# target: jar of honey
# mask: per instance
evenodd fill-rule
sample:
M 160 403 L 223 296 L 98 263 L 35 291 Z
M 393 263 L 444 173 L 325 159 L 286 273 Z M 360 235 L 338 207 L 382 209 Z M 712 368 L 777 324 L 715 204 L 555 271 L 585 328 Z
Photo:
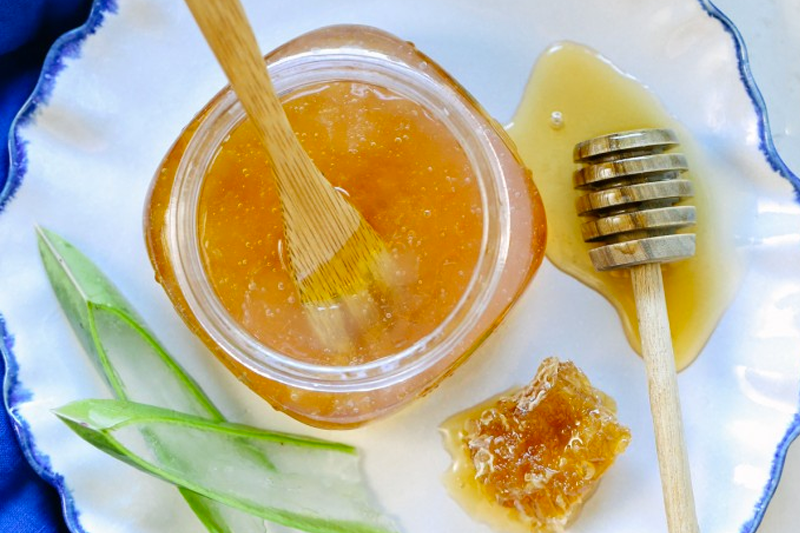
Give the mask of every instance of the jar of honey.
M 449 75 L 412 45 L 380 30 L 361 26 L 334 26 L 303 35 L 266 56 L 269 72 L 298 139 L 328 180 L 356 207 L 384 241 L 393 259 L 391 298 L 361 335 L 353 335 L 346 350 L 330 346 L 311 329 L 288 265 L 280 204 L 265 152 L 234 93 L 226 87 L 185 128 L 156 172 L 145 211 L 145 236 L 156 275 L 182 318 L 234 375 L 278 409 L 306 423 L 327 428 L 355 427 L 389 413 L 428 392 L 449 374 L 486 338 L 521 294 L 544 257 L 545 219 L 538 192 L 505 132 Z

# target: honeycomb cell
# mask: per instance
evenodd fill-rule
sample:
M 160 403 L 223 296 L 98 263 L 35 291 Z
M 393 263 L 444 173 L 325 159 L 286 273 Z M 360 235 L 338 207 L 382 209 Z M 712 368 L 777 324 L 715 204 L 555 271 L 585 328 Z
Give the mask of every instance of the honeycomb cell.
M 572 363 L 549 358 L 541 364 L 536 376 L 528 386 L 495 399 L 454 417 L 445 423 L 449 450 L 455 461 L 446 483 L 464 508 L 499 530 L 542 533 L 563 531 L 593 492 L 602 476 L 630 441 L 630 431 L 616 420 L 616 404 L 611 397 L 593 387 L 586 376 Z

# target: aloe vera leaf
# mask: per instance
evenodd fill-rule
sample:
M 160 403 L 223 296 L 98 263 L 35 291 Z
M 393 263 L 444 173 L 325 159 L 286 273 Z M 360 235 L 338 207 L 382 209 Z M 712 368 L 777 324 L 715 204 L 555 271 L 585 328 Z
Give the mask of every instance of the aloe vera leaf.
M 222 421 L 223 416 L 193 379 L 172 359 L 145 325 L 142 319 L 109 279 L 86 256 L 54 232 L 37 227 L 37 240 L 44 267 L 57 297 L 81 343 L 118 398 L 144 402 Z M 263 519 L 246 515 L 180 487 L 181 494 L 210 533 L 266 533 Z M 149 444 L 158 450 L 158 441 L 148 436 Z M 246 446 L 242 446 L 241 453 L 254 453 Z M 270 461 L 262 455 L 261 459 L 268 466 Z
M 84 439 L 100 449 L 148 473 L 228 505 L 277 523 L 312 533 L 387 533 L 396 531 L 390 521 L 377 510 L 363 481 L 356 450 L 348 445 L 293 435 L 266 431 L 242 425 L 210 420 L 151 406 L 116 400 L 86 400 L 71 403 L 56 410 L 55 414 Z M 236 454 L 237 441 L 245 440 L 271 458 L 275 468 L 265 468 L 262 463 Z M 157 435 L 163 452 L 155 453 L 142 441 L 143 432 Z
M 55 293 L 81 343 L 97 365 L 117 397 L 158 405 L 219 420 L 224 417 L 192 378 L 170 357 L 146 326 L 144 321 L 106 276 L 84 255 L 72 245 L 54 233 L 43 228 L 37 228 L 38 245 L 44 266 Z
M 170 367 L 176 364 L 140 325 L 132 322 L 117 310 L 90 303 L 90 323 L 103 364 L 112 368 L 120 386 L 114 386 L 118 397 L 135 401 L 146 400 L 149 404 L 170 408 L 216 420 L 224 420 L 205 397 L 197 398 L 194 394 L 193 382 L 185 383 L 183 370 L 177 366 L 172 373 L 147 372 L 142 370 L 156 366 L 161 359 Z M 244 513 L 179 487 L 184 498 L 210 533 L 264 533 L 266 529 L 262 519 Z M 242 442 L 238 453 L 252 455 L 271 468 L 270 460 L 250 447 L 246 442 Z M 161 445 L 156 435 L 145 434 L 151 448 L 160 453 Z

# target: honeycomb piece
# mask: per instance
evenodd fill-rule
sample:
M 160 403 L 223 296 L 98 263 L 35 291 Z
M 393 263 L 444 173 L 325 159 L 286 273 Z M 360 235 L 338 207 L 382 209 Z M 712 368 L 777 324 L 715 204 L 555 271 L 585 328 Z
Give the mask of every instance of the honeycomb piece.
M 586 376 L 571 362 L 560 362 L 553 357 L 542 362 L 535 379 L 526 387 L 476 410 L 464 421 L 459 432 L 460 442 L 479 490 L 494 506 L 503 508 L 510 519 L 524 526 L 518 530 L 540 533 L 562 531 L 576 516 L 582 505 L 593 492 L 600 478 L 629 443 L 630 431 L 616 421 L 616 405 L 612 398 L 592 386 Z

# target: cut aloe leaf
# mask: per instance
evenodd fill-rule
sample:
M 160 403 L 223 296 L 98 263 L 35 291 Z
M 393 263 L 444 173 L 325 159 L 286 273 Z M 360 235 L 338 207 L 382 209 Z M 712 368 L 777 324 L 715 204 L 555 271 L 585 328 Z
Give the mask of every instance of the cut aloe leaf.
M 193 379 L 170 357 L 130 304 L 114 285 L 86 256 L 65 240 L 49 230 L 37 228 L 38 245 L 44 266 L 56 295 L 81 343 L 117 398 L 147 403 L 216 420 L 223 420 L 223 416 Z M 266 529 L 263 520 L 181 489 L 184 498 L 210 533 L 265 533 Z M 154 450 L 159 450 L 158 440 L 147 434 L 147 441 Z M 238 451 L 242 454 L 255 454 L 244 444 Z M 259 456 L 266 466 L 270 464 L 268 458 Z
M 110 280 L 83 254 L 69 243 L 49 230 L 37 228 L 38 244 L 44 266 L 57 297 L 79 339 L 96 364 L 114 392 L 119 398 L 165 407 L 222 421 L 223 416 L 192 378 L 170 357 L 146 326 L 144 321 L 135 311 Z
M 293 435 L 265 431 L 242 425 L 219 422 L 151 406 L 116 400 L 83 400 L 58 408 L 55 413 L 80 436 L 98 448 L 150 474 L 230 506 L 274 522 L 313 533 L 387 533 L 396 531 L 390 521 L 377 510 L 363 481 L 356 450 L 347 445 Z M 243 456 L 237 452 L 242 442 L 271 458 L 271 468 L 249 456 Z M 161 449 L 156 453 L 145 441 L 143 435 L 156 435 Z

